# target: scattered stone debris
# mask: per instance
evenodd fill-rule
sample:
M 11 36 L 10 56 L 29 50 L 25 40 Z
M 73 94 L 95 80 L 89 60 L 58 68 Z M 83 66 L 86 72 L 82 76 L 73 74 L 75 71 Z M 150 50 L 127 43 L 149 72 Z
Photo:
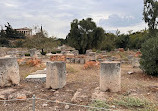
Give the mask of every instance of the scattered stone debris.
M 92 100 L 99 100 L 106 101 L 106 92 L 104 92 L 100 91 L 100 88 L 98 87 L 96 88 L 95 88 L 94 92 L 92 94 Z
M 129 71 L 126 73 L 130 75 L 136 73 L 133 71 Z
M 65 105 L 65 109 L 67 110 L 71 107 L 69 105 Z
M 89 97 L 87 95 L 82 93 L 82 89 L 79 88 L 79 90 L 78 88 L 71 100 L 71 102 L 75 102 L 76 103 L 81 102 L 85 99 Z
M 41 106 L 46 107 L 49 105 L 45 103 Z

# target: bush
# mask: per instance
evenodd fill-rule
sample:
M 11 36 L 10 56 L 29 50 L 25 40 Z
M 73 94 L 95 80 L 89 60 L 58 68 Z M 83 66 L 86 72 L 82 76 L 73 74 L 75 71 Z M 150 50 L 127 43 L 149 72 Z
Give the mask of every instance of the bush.
M 157 57 L 158 53 L 158 37 L 154 38 L 156 37 L 149 39 L 142 45 L 141 51 L 142 55 L 140 61 L 140 65 L 142 70 L 147 74 L 155 76 L 158 76 L 158 55 Z
M 56 51 L 56 53 L 61 53 L 61 51 Z
M 28 53 L 26 53 L 25 56 L 30 56 L 30 54 Z
M 42 50 L 41 55 L 46 55 L 47 52 L 43 52 Z
M 113 50 L 114 50 L 115 46 L 109 43 L 108 43 L 102 47 L 101 50 L 105 50 L 109 52 Z
M 0 38 L 0 47 L 9 47 L 10 43 L 9 40 L 8 40 L 5 38 Z
M 56 51 L 53 51 L 50 53 L 55 54 L 56 54 Z

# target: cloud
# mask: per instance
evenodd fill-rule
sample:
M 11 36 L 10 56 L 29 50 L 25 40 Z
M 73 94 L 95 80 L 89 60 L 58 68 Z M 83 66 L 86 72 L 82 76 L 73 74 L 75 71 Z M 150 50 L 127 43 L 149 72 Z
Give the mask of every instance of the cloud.
M 106 19 L 100 19 L 99 21 L 99 25 L 106 27 L 124 27 L 136 25 L 141 22 L 143 21 L 138 17 L 132 16 L 127 16 L 129 15 L 125 16 L 121 16 L 114 14 L 112 15 L 111 15 Z
M 125 0 L 78 0 L 37 0 L 39 1 L 33 0 L 0 0 L 0 11 L 1 9 L 0 18 L 0 25 L 6 24 L 8 21 L 14 28 L 27 27 L 31 27 L 34 25 L 43 25 L 43 28 L 47 30 L 50 36 L 56 36 L 58 37 L 65 38 L 68 33 L 70 29 L 70 23 L 71 23 L 73 19 L 78 19 L 80 20 L 84 18 L 91 17 L 96 22 L 98 26 L 102 26 L 105 30 L 109 30 L 119 28 L 117 29 L 121 28 L 121 32 L 129 27 L 137 26 L 142 23 L 142 22 L 143 0 L 129 0 L 131 1 Z M 141 27 L 144 28 L 143 24 Z

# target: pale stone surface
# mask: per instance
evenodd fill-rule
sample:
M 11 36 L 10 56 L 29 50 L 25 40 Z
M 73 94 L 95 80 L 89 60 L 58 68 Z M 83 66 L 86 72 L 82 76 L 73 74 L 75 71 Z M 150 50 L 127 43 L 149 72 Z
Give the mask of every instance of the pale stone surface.
M 19 70 L 19 66 L 17 62 L 17 59 L 15 58 L 2 58 L 1 56 L 0 61 L 0 87 L 2 87 L 14 85 L 19 84 L 20 80 Z
M 139 60 L 140 62 L 140 58 L 133 58 L 132 61 L 132 66 L 135 67 L 139 67 L 140 65 Z
M 86 50 L 86 55 L 89 55 L 89 52 L 92 52 L 92 50 Z
M 66 63 L 70 63 L 71 62 L 71 58 L 66 58 Z
M 71 63 L 75 63 L 75 58 L 71 58 L 70 61 Z
M 96 52 L 89 52 L 89 56 L 96 56 Z
M 101 51 L 102 56 L 103 55 L 106 55 L 106 51 Z
M 46 88 L 58 89 L 64 87 L 66 83 L 66 63 L 64 62 L 47 62 L 47 66 L 45 67 L 47 67 L 46 72 Z
M 75 50 L 71 52 L 76 56 L 77 55 L 79 55 L 79 51 L 77 50 Z
M 121 73 L 120 73 L 121 71 L 120 66 L 120 62 L 112 61 L 113 62 L 106 61 L 101 63 L 100 79 L 100 89 L 101 91 L 105 91 L 116 92 L 121 91 Z
M 75 58 L 75 62 L 76 64 L 80 63 L 80 58 Z
M 33 75 L 29 75 L 25 78 L 28 79 L 37 79 L 46 78 L 46 74 L 35 74 Z
M 33 48 L 34 49 L 30 49 L 30 55 L 31 57 L 35 57 L 36 59 L 37 55 L 37 49 Z
M 84 58 L 80 58 L 80 64 L 85 64 L 85 59 Z

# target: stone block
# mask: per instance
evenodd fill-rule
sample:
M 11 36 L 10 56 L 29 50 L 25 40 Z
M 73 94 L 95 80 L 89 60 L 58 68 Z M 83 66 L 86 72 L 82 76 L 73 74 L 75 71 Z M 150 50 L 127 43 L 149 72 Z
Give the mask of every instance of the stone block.
M 116 92 L 121 91 L 121 73 L 120 73 L 121 71 L 120 66 L 120 62 L 113 61 L 109 62 L 111 61 L 106 61 L 101 63 L 100 74 L 100 89 L 101 91 L 105 91 Z
M 58 89 L 64 87 L 66 83 L 66 63 L 64 62 L 47 62 L 46 69 L 46 88 Z
M 140 67 L 140 62 L 139 64 L 140 58 L 133 58 L 132 61 L 132 66 L 134 67 L 138 67 L 136 68 Z
M 1 57 L 0 60 L 0 87 L 2 87 L 14 85 L 19 84 L 20 80 L 19 70 L 19 66 L 17 62 L 17 59 L 15 58 L 7 58 Z
M 75 63 L 78 64 L 80 63 L 80 58 L 75 58 Z
M 80 58 L 80 64 L 85 64 L 85 59 L 84 58 Z
M 106 51 L 101 51 L 102 56 L 103 55 L 106 55 Z
M 71 58 L 70 61 L 70 63 L 75 63 L 75 58 Z
M 80 53 L 79 52 L 78 50 L 75 50 L 71 52 L 76 56 Z
M 30 49 L 30 56 L 34 58 L 37 58 L 37 51 L 34 47 L 33 49 Z
M 89 55 L 89 52 L 92 52 L 92 50 L 86 50 L 86 55 Z

